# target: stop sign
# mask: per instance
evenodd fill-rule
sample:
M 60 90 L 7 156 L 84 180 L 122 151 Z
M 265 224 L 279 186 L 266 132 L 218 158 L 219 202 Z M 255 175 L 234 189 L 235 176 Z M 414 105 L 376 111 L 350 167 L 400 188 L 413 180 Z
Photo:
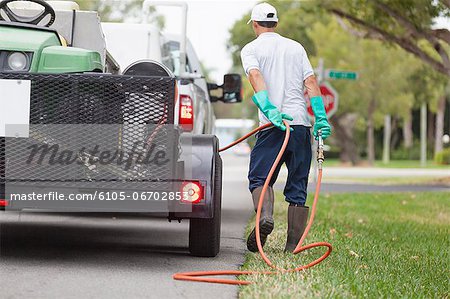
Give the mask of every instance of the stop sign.
M 335 89 L 327 82 L 325 82 L 320 85 L 320 88 L 323 98 L 325 109 L 328 117 L 330 117 L 337 111 L 338 107 L 338 103 L 339 95 Z M 305 99 L 307 103 L 307 110 L 309 115 L 310 115 L 313 119 L 314 115 L 311 105 L 310 99 L 305 89 Z

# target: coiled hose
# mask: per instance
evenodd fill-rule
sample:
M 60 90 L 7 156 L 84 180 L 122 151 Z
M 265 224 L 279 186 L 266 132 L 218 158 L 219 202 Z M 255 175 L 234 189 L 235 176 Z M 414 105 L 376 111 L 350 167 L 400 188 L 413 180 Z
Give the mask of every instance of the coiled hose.
M 324 160 L 323 151 L 323 142 L 319 131 L 318 166 L 318 178 L 310 217 L 308 223 L 302 236 L 293 252 L 294 255 L 309 249 L 319 247 L 327 247 L 327 251 L 319 258 L 306 265 L 290 269 L 285 269 L 277 266 L 272 263 L 265 253 L 261 244 L 260 235 L 260 229 L 259 225 L 264 198 L 274 172 L 284 153 L 290 138 L 290 127 L 287 121 L 284 121 L 287 129 L 283 143 L 275 161 L 272 166 L 266 179 L 259 199 L 255 222 L 257 247 L 262 258 L 273 270 L 271 271 L 244 271 L 234 270 L 212 271 L 200 271 L 179 273 L 173 274 L 173 279 L 177 280 L 201 282 L 236 285 L 247 285 L 253 282 L 242 280 L 225 279 L 210 277 L 213 276 L 226 276 L 253 275 L 257 274 L 272 275 L 279 275 L 285 273 L 296 272 L 304 270 L 317 265 L 329 256 L 332 250 L 332 245 L 327 242 L 319 242 L 313 243 L 303 246 L 302 245 L 309 232 L 314 220 L 322 179 L 322 164 Z M 220 152 L 225 151 L 250 137 L 260 131 L 273 126 L 269 123 L 253 130 L 224 148 L 220 149 Z

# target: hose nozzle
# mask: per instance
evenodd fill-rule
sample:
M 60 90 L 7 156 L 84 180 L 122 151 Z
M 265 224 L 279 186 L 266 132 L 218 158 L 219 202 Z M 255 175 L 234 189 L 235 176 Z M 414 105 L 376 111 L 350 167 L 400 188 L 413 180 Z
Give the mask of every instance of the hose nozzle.
M 322 170 L 322 166 L 325 159 L 324 154 L 324 144 L 322 136 L 322 132 L 320 129 L 318 132 L 318 141 L 317 156 L 318 168 Z

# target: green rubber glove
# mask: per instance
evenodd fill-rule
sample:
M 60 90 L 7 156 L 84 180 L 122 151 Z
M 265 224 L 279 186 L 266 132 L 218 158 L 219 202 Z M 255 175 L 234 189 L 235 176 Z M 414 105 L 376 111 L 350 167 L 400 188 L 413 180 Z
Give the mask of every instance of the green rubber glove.
M 331 127 L 328 121 L 325 109 L 323 102 L 322 96 L 317 96 L 312 98 L 311 99 L 311 104 L 315 117 L 314 130 L 313 134 L 316 138 L 317 140 L 318 135 L 318 131 L 321 130 L 322 132 L 322 137 L 324 140 L 330 136 L 331 134 Z
M 263 90 L 255 94 L 252 98 L 253 101 L 256 105 L 263 113 L 269 120 L 273 125 L 283 131 L 286 131 L 286 127 L 283 122 L 284 119 L 291 121 L 294 119 L 287 114 L 281 112 L 270 102 L 269 97 L 267 90 Z

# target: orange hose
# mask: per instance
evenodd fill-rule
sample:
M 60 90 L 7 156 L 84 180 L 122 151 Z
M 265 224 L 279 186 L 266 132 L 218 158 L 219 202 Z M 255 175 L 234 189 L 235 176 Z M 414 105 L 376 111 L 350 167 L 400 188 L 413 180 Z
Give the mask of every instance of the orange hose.
M 329 256 L 332 250 L 332 245 L 327 242 L 318 242 L 302 246 L 302 244 L 309 232 L 314 220 L 322 179 L 322 169 L 319 169 L 318 175 L 318 179 L 310 217 L 306 228 L 302 236 L 293 253 L 297 254 L 306 250 L 317 247 L 327 247 L 327 251 L 319 258 L 308 264 L 290 269 L 286 269 L 278 267 L 271 262 L 264 252 L 261 243 L 259 231 L 260 229 L 259 224 L 264 197 L 274 172 L 282 157 L 289 141 L 290 135 L 290 125 L 285 121 L 286 129 L 286 135 L 279 153 L 275 161 L 272 166 L 264 184 L 259 200 L 255 222 L 257 247 L 262 258 L 274 271 L 242 271 L 236 270 L 214 271 L 202 271 L 178 273 L 173 275 L 173 279 L 178 280 L 202 282 L 237 285 L 247 285 L 253 282 L 228 279 L 213 278 L 209 276 L 216 276 L 233 275 L 231 276 L 261 274 L 270 275 L 301 271 L 316 265 L 321 262 Z M 226 147 L 219 150 L 224 151 L 243 141 L 261 130 L 272 127 L 270 123 L 255 129 Z

